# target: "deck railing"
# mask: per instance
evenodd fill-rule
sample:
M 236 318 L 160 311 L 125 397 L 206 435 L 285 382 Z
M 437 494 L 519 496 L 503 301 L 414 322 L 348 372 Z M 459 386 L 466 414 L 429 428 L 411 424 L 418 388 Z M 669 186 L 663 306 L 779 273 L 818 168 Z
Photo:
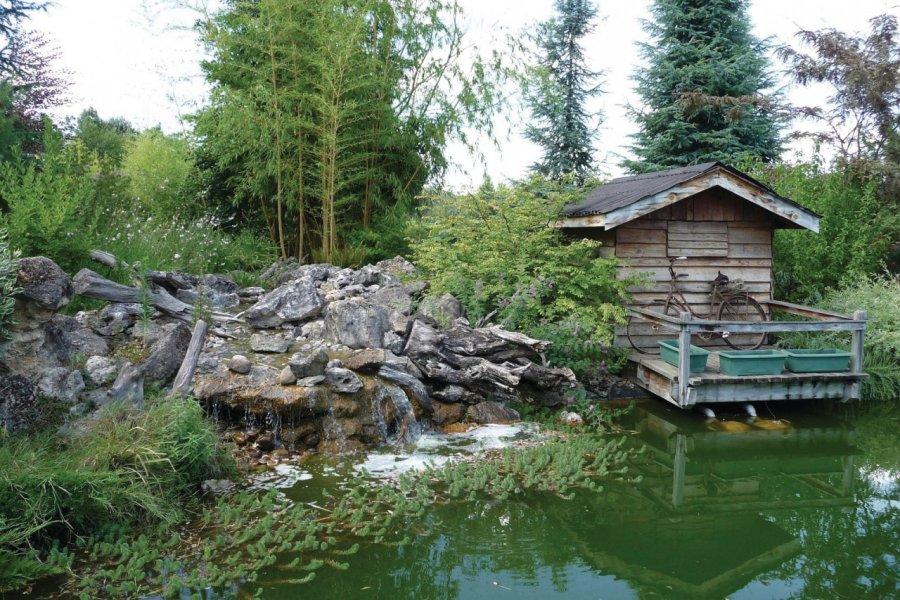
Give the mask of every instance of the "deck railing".
M 679 398 L 683 399 L 687 398 L 690 379 L 690 338 L 692 334 L 707 333 L 757 333 L 800 332 L 823 332 L 846 331 L 851 332 L 851 356 L 850 373 L 861 374 L 863 363 L 863 344 L 867 315 L 865 311 L 855 311 L 852 317 L 822 310 L 779 301 L 760 301 L 760 304 L 769 309 L 814 319 L 813 321 L 724 321 L 705 319 L 694 319 L 690 313 L 683 312 L 677 317 L 658 313 L 637 307 L 629 307 L 629 314 L 659 325 L 678 331 L 679 348 L 678 353 L 678 386 Z

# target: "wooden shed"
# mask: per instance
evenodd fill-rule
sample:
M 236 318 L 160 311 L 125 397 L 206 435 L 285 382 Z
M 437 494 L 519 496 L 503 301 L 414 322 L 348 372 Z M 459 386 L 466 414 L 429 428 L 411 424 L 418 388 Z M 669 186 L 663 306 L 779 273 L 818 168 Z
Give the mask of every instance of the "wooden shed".
M 716 161 L 699 165 L 614 179 L 590 192 L 582 203 L 565 207 L 564 217 L 556 224 L 571 236 L 601 240 L 605 254 L 621 259 L 620 276 L 642 275 L 643 283 L 634 287 L 627 339 L 619 335 L 617 343 L 636 347 L 629 360 L 636 366 L 635 381 L 649 391 L 681 407 L 710 402 L 789 400 L 820 398 L 859 399 L 863 359 L 863 340 L 866 316 L 862 310 L 848 316 L 773 300 L 772 240 L 775 228 L 795 228 L 818 232 L 820 217 L 742 172 Z M 739 347 L 746 338 L 760 343 L 771 332 L 847 331 L 851 336 L 850 370 L 830 373 L 791 373 L 733 376 L 720 371 L 719 353 L 713 352 L 703 373 L 691 373 L 687 349 L 691 343 L 722 348 L 726 341 Z M 710 310 L 719 306 L 711 301 L 712 283 L 720 273 L 742 284 L 741 294 L 748 293 L 760 306 L 745 298 L 742 302 L 748 312 L 726 316 Z M 663 338 L 676 338 L 679 343 L 677 367 L 648 352 Z M 658 301 L 664 300 L 671 286 L 670 265 L 679 276 L 676 286 L 690 311 Z M 801 321 L 769 320 L 772 311 L 803 317 Z
M 602 241 L 606 255 L 623 259 L 622 275 L 645 274 L 648 284 L 632 288 L 635 305 L 645 305 L 655 298 L 664 298 L 669 289 L 669 259 L 684 257 L 675 264 L 677 272 L 685 276 L 677 285 L 695 313 L 704 314 L 709 310 L 711 283 L 720 272 L 732 279 L 742 281 L 745 289 L 760 302 L 772 300 L 772 239 L 775 228 L 802 228 L 818 232 L 819 216 L 788 199 L 742 172 L 717 161 L 699 165 L 614 179 L 589 193 L 581 204 L 566 206 L 564 220 L 559 223 L 570 235 Z M 656 343 L 657 336 L 650 334 L 639 343 L 650 346 Z

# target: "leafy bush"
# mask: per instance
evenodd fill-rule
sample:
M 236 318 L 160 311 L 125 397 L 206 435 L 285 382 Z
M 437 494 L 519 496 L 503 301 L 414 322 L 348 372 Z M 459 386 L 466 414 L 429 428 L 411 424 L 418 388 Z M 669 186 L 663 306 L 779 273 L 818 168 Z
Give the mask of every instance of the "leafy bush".
M 827 291 L 819 303 L 820 308 L 848 315 L 857 310 L 866 310 L 868 320 L 865 334 L 864 369 L 869 376 L 863 383 L 863 398 L 871 400 L 900 399 L 900 276 L 884 274 L 868 277 L 859 275 L 845 281 L 840 287 Z M 829 332 L 825 333 L 786 335 L 779 344 L 786 347 L 829 348 L 850 348 L 847 333 Z
M 17 277 L 17 263 L 18 253 L 11 250 L 8 241 L 8 234 L 5 229 L 0 229 L 0 341 L 10 338 L 7 326 L 16 323 L 12 318 L 15 302 L 14 296 L 21 290 L 16 287 Z
M 583 239 L 567 242 L 560 231 L 552 226 L 564 204 L 578 201 L 582 193 L 578 188 L 535 178 L 525 183 L 495 188 L 485 187 L 475 194 L 455 195 L 437 193 L 426 198 L 420 221 L 410 226 L 410 242 L 414 261 L 429 279 L 436 293 L 451 292 L 464 304 L 471 320 L 491 319 L 509 328 L 559 338 L 571 336 L 569 351 L 558 350 L 550 356 L 555 365 L 569 365 L 578 372 L 599 367 L 604 351 L 614 340 L 614 325 L 624 323 L 628 281 L 618 280 L 616 260 L 599 257 L 600 242 Z
M 776 231 L 774 240 L 775 292 L 778 298 L 801 303 L 816 302 L 824 289 L 837 287 L 844 278 L 876 273 L 886 259 L 900 224 L 897 214 L 885 209 L 884 203 L 878 198 L 879 180 L 841 167 L 825 172 L 817 161 L 794 166 L 782 165 L 757 169 L 755 174 L 781 194 L 822 215 L 818 236 L 806 231 L 785 229 Z
M 122 169 L 129 181 L 130 192 L 136 203 L 146 212 L 153 215 L 169 217 L 187 212 L 196 214 L 195 204 L 187 201 L 185 195 L 188 178 L 192 169 L 190 149 L 186 140 L 165 135 L 159 128 L 146 130 L 135 137 L 128 145 L 122 164 Z
M 52 540 L 95 533 L 111 525 L 125 526 L 154 521 L 173 522 L 182 514 L 181 507 L 186 498 L 198 492 L 203 479 L 220 476 L 232 468 L 218 446 L 214 427 L 204 418 L 200 405 L 193 401 L 163 400 L 141 412 L 115 406 L 85 433 L 68 442 L 50 434 L 34 437 L 13 437 L 0 440 L 0 564 L 7 563 L 15 569 L 0 571 L 0 589 L 21 584 L 31 571 L 40 574 L 40 569 L 28 569 L 39 551 L 46 551 Z

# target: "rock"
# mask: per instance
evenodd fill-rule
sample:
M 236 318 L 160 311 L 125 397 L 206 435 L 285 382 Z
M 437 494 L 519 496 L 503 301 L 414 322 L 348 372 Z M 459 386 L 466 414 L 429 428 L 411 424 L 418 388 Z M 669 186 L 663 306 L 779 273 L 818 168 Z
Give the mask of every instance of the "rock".
M 503 424 L 516 422 L 520 420 L 520 415 L 514 410 L 505 406 L 499 402 L 489 401 L 485 401 L 469 407 L 466 414 L 468 420 L 472 421 L 479 424 Z
M 73 292 L 71 279 L 56 263 L 45 257 L 40 256 L 20 259 L 17 266 L 17 277 L 16 286 L 22 289 L 18 297 L 27 301 L 41 309 L 49 311 L 56 311 L 66 305 L 71 299 Z
M 282 385 L 292 385 L 297 382 L 297 378 L 289 366 L 283 368 L 279 374 L 278 379 L 278 383 Z
M 464 388 L 458 385 L 448 385 L 442 389 L 434 391 L 432 394 L 433 397 L 445 403 L 460 403 L 475 404 L 484 400 L 483 397 Z
M 281 435 L 282 442 L 289 447 L 303 447 L 307 448 L 316 446 L 319 442 L 320 437 L 318 427 L 315 421 L 311 419 L 304 419 L 291 425 L 291 427 L 287 427 L 282 430 Z
M 384 333 L 383 346 L 389 351 L 395 354 L 401 354 L 405 345 L 405 340 L 394 332 L 392 331 L 388 331 Z
M 235 294 L 239 291 L 240 287 L 236 282 L 220 275 L 211 274 L 207 274 L 200 277 L 200 286 L 213 291 L 223 294 Z
M 326 368 L 341 368 L 344 366 L 342 361 L 339 359 L 332 359 L 327 362 Z
M 455 297 L 447 293 L 438 298 L 432 297 L 426 297 L 420 303 L 418 310 L 418 314 L 427 318 L 442 327 L 446 327 L 453 323 L 456 319 L 464 316 L 464 309 L 461 304 Z
M 355 371 L 376 371 L 381 365 L 385 363 L 387 353 L 382 349 L 367 348 L 367 349 L 356 350 L 343 360 L 343 366 Z
M 389 273 L 396 276 L 406 275 L 406 276 L 419 274 L 417 268 L 410 262 L 404 258 L 398 255 L 393 258 L 380 261 L 375 264 L 375 268 L 385 273 Z
M 559 422 L 565 425 L 570 426 L 581 426 L 583 423 L 583 418 L 577 413 L 569 411 L 562 411 L 559 416 Z
M 240 447 L 245 446 L 248 442 L 247 435 L 243 432 L 238 431 L 234 431 L 231 435 L 231 439 L 236 445 Z
M 210 479 L 211 480 L 206 480 L 201 483 L 201 491 L 204 493 L 217 496 L 229 494 L 235 490 L 235 484 L 227 479 L 218 480 Z
M 130 364 L 121 369 L 115 381 L 109 390 L 109 396 L 111 400 L 117 402 L 130 403 L 139 408 L 143 406 L 144 394 L 144 372 L 140 365 L 130 365 Z
M 337 418 L 349 418 L 357 416 L 360 411 L 359 403 L 355 400 L 349 397 L 344 397 L 338 396 L 331 401 L 331 413 Z
M 275 353 L 286 353 L 293 343 L 293 337 L 284 335 L 273 335 L 262 333 L 253 333 L 250 338 L 250 347 L 254 352 Z
M 98 355 L 108 355 L 110 346 L 106 340 L 81 324 L 76 318 L 63 315 L 55 315 L 47 324 L 47 335 L 56 340 L 62 351 L 62 359 L 67 361 L 78 354 L 83 356 Z
M 68 403 L 73 403 L 85 388 L 80 370 L 71 370 L 65 367 L 56 367 L 47 370 L 38 381 L 36 389 L 39 396 L 56 401 Z
M 322 282 L 341 270 L 337 267 L 326 263 L 319 264 L 303 265 L 295 268 L 282 271 L 278 277 L 278 281 L 282 284 L 294 280 L 302 278 L 308 278 L 315 282 Z M 264 275 L 261 279 L 267 279 Z
M 422 297 L 431 287 L 429 282 L 420 280 L 409 282 L 404 284 L 404 289 L 412 298 L 417 299 Z
M 88 382 L 96 387 L 104 386 L 114 381 L 118 373 L 118 368 L 114 361 L 104 356 L 95 355 L 89 357 L 85 364 L 84 369 Z
M 421 381 L 405 373 L 398 371 L 386 366 L 382 366 L 378 371 L 378 376 L 385 380 L 390 381 L 400 386 L 413 395 L 420 407 L 426 411 L 431 412 L 432 408 L 432 404 L 428 395 L 427 389 Z
M 37 392 L 34 383 L 24 376 L 15 374 L 0 374 L 0 428 L 10 433 L 14 433 L 28 427 L 37 421 L 41 415 Z
M 303 387 L 313 387 L 320 384 L 324 382 L 326 378 L 324 375 L 317 375 L 303 378 L 296 381 L 296 385 Z
M 367 348 L 383 348 L 384 336 L 389 329 L 389 310 L 382 306 L 374 305 L 364 299 L 348 299 L 334 302 L 328 306 L 325 318 L 326 339 L 333 343 L 339 343 L 354 349 Z
M 232 371 L 239 374 L 245 374 L 249 373 L 252 367 L 252 363 L 243 355 L 236 355 L 226 361 L 227 368 Z
M 256 304 L 243 313 L 244 317 L 253 328 L 269 328 L 276 327 L 286 322 L 296 322 L 303 321 L 319 315 L 326 303 L 319 294 L 314 281 L 310 278 L 302 278 L 284 285 L 263 296 Z
M 329 359 L 328 355 L 320 346 L 309 351 L 303 352 L 298 352 L 292 355 L 288 363 L 289 368 L 297 379 L 302 379 L 323 374 Z
M 635 384 L 625 379 L 618 379 L 609 386 L 606 396 L 606 400 L 618 400 L 648 398 L 648 393 Z
M 464 415 L 465 409 L 464 405 L 457 403 L 447 403 L 434 401 L 433 408 L 432 420 L 436 426 L 445 426 L 460 422 Z
M 312 341 L 320 341 L 325 339 L 325 326 L 323 320 L 315 320 L 303 325 L 300 329 L 300 335 Z
M 191 337 L 191 330 L 184 322 L 163 325 L 163 335 L 152 345 L 148 358 L 140 364 L 146 382 L 163 385 L 168 383 L 174 378 L 180 367 L 186 353 Z
M 94 327 L 94 331 L 99 334 L 105 336 L 114 336 L 120 334 L 133 325 L 142 312 L 142 308 L 140 304 L 128 303 L 113 303 L 105 306 L 99 313 L 97 319 L 97 323 Z
M 274 450 L 275 446 L 275 440 L 273 432 L 265 432 L 260 434 L 256 441 L 256 447 L 264 452 L 268 452 Z
M 412 318 L 397 311 L 391 311 L 389 319 L 391 331 L 401 336 L 405 336 L 408 330 Z
M 325 370 L 325 380 L 336 392 L 349 394 L 358 392 L 363 387 L 363 383 L 357 375 L 348 369 L 342 368 L 329 368 Z
M 265 293 L 265 289 L 261 287 L 257 286 L 253 286 L 238 290 L 238 295 L 241 300 L 252 301 L 256 301 L 260 299 Z
M 374 304 L 385 306 L 392 311 L 396 311 L 403 315 L 410 315 L 413 311 L 413 299 L 403 286 L 397 285 L 393 286 L 380 287 L 376 292 L 369 297 L 369 301 Z

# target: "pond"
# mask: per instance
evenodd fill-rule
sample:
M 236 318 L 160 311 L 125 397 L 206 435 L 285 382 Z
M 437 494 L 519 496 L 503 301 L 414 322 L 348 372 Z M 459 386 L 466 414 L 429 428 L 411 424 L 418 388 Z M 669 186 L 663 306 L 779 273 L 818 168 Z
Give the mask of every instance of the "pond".
M 414 598 L 418 599 L 533 598 L 887 598 L 900 596 L 900 513 L 899 414 L 885 411 L 852 419 L 823 416 L 819 407 L 807 406 L 789 412 L 778 404 L 778 415 L 788 422 L 760 419 L 756 426 L 740 422 L 723 430 L 719 424 L 651 401 L 634 409 L 622 424 L 633 433 L 631 443 L 642 450 L 630 468 L 642 481 L 608 485 L 601 491 L 579 491 L 569 501 L 548 493 L 531 493 L 504 501 L 477 501 L 435 506 L 412 525 L 409 544 L 363 543 L 347 570 L 321 569 L 312 582 L 296 586 L 282 570 L 272 569 L 260 578 L 263 598 Z M 513 429 L 456 442 L 459 448 L 450 448 L 426 437 L 415 454 L 396 456 L 382 453 L 365 458 L 372 477 L 421 464 L 423 456 L 443 456 L 473 444 L 494 444 L 511 437 L 533 434 Z M 339 489 L 343 471 L 360 465 L 322 461 L 308 466 L 303 480 L 284 488 L 293 500 L 315 502 L 324 488 Z

